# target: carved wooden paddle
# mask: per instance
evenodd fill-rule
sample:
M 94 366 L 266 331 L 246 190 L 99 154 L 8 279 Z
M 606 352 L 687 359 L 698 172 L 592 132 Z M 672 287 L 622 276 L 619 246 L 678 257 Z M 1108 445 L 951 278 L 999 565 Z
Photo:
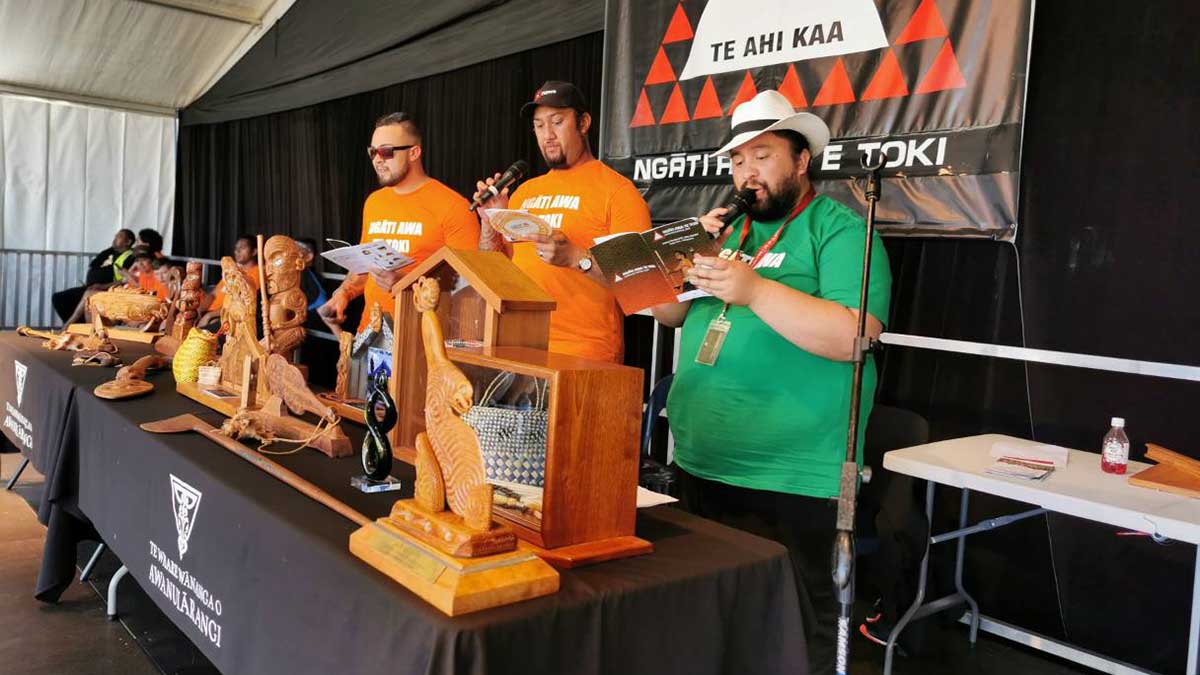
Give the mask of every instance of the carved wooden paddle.
M 324 505 L 362 527 L 369 525 L 372 521 L 304 478 L 237 441 L 217 432 L 215 428 L 193 414 L 185 414 L 165 419 L 141 424 L 143 430 L 154 433 L 176 433 L 192 431 L 197 432 L 279 480 L 293 487 L 306 496 Z

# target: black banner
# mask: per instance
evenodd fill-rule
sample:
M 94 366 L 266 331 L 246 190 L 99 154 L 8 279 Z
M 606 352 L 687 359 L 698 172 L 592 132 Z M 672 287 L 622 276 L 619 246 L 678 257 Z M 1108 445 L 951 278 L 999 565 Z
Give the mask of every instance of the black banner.
M 729 159 L 707 156 L 728 138 L 732 110 L 764 89 L 778 89 L 799 110 L 810 111 L 828 122 L 834 140 L 812 163 L 818 189 L 845 203 L 864 208 L 859 157 L 885 155 L 885 185 L 877 213 L 880 231 L 890 235 L 967 236 L 1012 240 L 1016 232 L 1017 191 L 1032 1 L 998 2 L 975 0 L 712 0 L 684 3 L 673 0 L 611 0 L 607 18 L 602 149 L 604 160 L 642 187 L 656 222 L 700 214 L 731 193 Z

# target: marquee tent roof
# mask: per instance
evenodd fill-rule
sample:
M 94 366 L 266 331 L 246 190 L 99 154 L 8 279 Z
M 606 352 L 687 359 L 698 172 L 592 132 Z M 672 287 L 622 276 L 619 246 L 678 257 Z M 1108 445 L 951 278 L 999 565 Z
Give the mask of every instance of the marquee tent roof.
M 11 93 L 172 115 L 195 100 L 225 74 L 292 5 L 295 0 L 37 0 L 0 0 L 0 92 Z

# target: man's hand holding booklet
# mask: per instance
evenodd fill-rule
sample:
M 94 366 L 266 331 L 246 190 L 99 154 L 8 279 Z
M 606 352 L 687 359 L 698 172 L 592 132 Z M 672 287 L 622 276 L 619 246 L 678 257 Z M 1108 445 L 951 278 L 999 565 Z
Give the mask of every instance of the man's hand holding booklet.
M 689 270 L 694 266 L 694 258 L 697 254 L 711 257 L 719 254 L 720 248 L 696 218 L 688 218 L 642 232 L 628 232 L 597 239 L 590 251 L 592 258 L 603 273 L 622 309 L 627 315 L 660 304 L 686 301 L 709 294 L 694 287 L 687 279 Z

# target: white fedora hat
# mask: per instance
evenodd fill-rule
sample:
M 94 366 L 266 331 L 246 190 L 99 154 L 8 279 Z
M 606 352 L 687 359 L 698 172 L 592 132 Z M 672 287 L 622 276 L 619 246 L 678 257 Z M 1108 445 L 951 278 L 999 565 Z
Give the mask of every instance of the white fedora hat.
M 723 146 L 709 156 L 727 155 L 731 151 L 763 133 L 781 130 L 791 130 L 799 133 L 806 139 L 811 156 L 815 157 L 823 151 L 830 138 L 830 131 L 822 119 L 812 114 L 804 112 L 795 112 L 790 101 L 778 91 L 769 89 L 761 92 L 752 99 L 743 103 L 736 108 L 732 116 L 731 139 Z

